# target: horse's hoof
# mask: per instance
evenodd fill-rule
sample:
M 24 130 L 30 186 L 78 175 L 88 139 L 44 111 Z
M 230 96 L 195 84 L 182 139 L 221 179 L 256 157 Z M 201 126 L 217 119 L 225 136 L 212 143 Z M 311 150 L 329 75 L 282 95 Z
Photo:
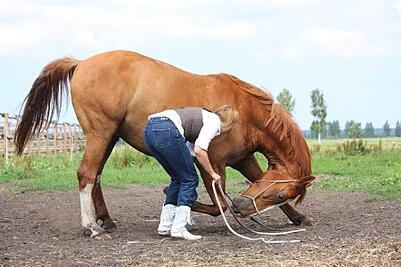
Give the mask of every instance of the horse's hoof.
M 311 217 L 307 216 L 305 216 L 302 222 L 302 225 L 307 226 L 313 226 L 313 219 Z
M 117 228 L 115 223 L 114 223 L 112 219 L 108 218 L 106 218 L 103 222 L 101 226 L 104 229 L 108 232 L 112 232 Z
M 310 217 L 306 215 L 304 216 L 303 217 L 292 220 L 291 221 L 293 225 L 298 226 L 312 226 L 313 224 L 313 219 Z
M 92 231 L 90 229 L 84 228 L 83 230 L 82 228 L 81 234 L 85 237 L 90 237 L 92 235 Z
M 94 238 L 95 237 L 102 234 L 106 233 L 106 230 L 101 227 L 96 223 L 94 223 L 89 226 L 87 227 L 89 228 L 84 228 L 82 231 L 83 236 L 88 237 Z

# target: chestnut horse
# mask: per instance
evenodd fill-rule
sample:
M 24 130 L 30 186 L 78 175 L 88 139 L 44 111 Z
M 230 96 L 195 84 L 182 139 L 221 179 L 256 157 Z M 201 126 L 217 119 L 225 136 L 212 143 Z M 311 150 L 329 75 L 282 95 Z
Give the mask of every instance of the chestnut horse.
M 130 51 L 114 51 L 97 55 L 82 61 L 71 58 L 58 59 L 48 64 L 39 75 L 26 98 L 23 114 L 15 135 L 16 152 L 20 155 L 30 138 L 47 125 L 54 115 L 59 115 L 63 93 L 68 93 L 69 82 L 74 111 L 86 136 L 85 151 L 77 173 L 79 184 L 82 226 L 93 236 L 115 227 L 104 202 L 100 180 L 103 168 L 117 140 L 121 138 L 137 150 L 149 155 L 144 145 L 143 132 L 148 115 L 166 109 L 187 106 L 204 107 L 212 111 L 224 104 L 232 105 L 240 113 L 240 120 L 232 130 L 217 137 L 210 144 L 209 153 L 212 166 L 222 177 L 222 186 L 225 190 L 225 167 L 230 166 L 238 170 L 248 179 L 253 182 L 246 191 L 246 195 L 235 200 L 243 216 L 250 215 L 268 207 L 298 197 L 297 203 L 302 200 L 307 186 L 311 184 L 311 160 L 309 150 L 300 130 L 291 117 L 283 108 L 276 104 L 270 94 L 233 76 L 225 74 L 199 75 L 190 73 L 154 59 Z M 216 216 L 220 214 L 212 191 L 211 178 L 201 165 L 197 164 L 207 190 L 214 204 L 209 206 L 198 202 L 191 208 L 195 211 Z M 288 203 L 280 207 L 295 224 L 308 222 L 308 218 L 294 210 Z M 267 158 L 269 166 L 267 171 L 262 171 L 253 155 L 257 150 Z M 220 195 L 225 210 L 228 205 Z M 282 184 L 276 180 L 286 180 Z M 271 181 L 267 183 L 258 183 L 261 181 Z

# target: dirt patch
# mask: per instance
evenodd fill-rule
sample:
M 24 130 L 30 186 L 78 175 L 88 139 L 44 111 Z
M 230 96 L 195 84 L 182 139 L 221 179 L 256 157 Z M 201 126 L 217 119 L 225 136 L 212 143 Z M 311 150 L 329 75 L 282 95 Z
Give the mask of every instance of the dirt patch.
M 89 265 L 110 266 L 142 265 L 149 266 L 180 266 L 184 265 L 237 266 L 251 265 L 274 266 L 401 266 L 401 201 L 366 202 L 364 196 L 358 193 L 316 193 L 308 195 L 300 210 L 314 219 L 314 226 L 307 227 L 307 231 L 283 237 L 283 239 L 302 239 L 301 243 L 273 245 L 242 240 L 230 234 L 223 224 L 222 218 L 193 213 L 193 217 L 196 223 L 191 229 L 194 233 L 203 235 L 203 240 L 193 242 L 160 237 L 155 233 L 163 197 L 162 187 L 151 187 L 131 186 L 127 189 L 106 189 L 104 193 L 110 212 L 118 227 L 116 231 L 99 239 L 90 239 L 81 235 L 79 200 L 78 193 L 74 191 L 62 192 L 28 192 L 12 198 L 0 197 L 0 266 L 85 266 Z M 287 230 L 294 229 L 279 209 L 261 216 L 260 220 L 273 227 L 282 227 Z M 207 199 L 202 193 L 200 198 Z M 252 228 L 259 229 L 254 224 Z

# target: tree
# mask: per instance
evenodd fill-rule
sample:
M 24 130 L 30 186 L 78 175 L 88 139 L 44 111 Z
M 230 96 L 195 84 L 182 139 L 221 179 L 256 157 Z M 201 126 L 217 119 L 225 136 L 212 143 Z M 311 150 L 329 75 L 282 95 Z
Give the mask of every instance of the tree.
M 333 127 L 333 123 L 331 122 L 327 122 L 326 125 L 326 129 L 327 137 L 333 137 L 333 131 L 332 133 Z
M 325 128 L 326 122 L 325 120 L 327 115 L 327 107 L 324 100 L 323 93 L 321 93 L 319 89 L 316 89 L 312 91 L 311 95 L 312 105 L 312 109 L 311 113 L 315 118 L 311 125 L 311 130 L 316 133 L 317 133 L 318 137 L 318 142 L 320 145 L 320 139 L 322 130 Z
M 338 138 L 340 135 L 341 129 L 340 131 L 339 121 L 337 120 L 332 121 L 334 122 L 328 122 L 327 125 L 328 136 Z
M 350 138 L 358 138 L 362 137 L 362 134 L 361 123 L 358 123 L 352 120 L 351 121 L 347 121 L 345 125 L 345 132 L 349 139 Z
M 396 123 L 395 132 L 395 134 L 397 137 L 401 137 L 401 124 L 398 120 Z
M 383 126 L 383 136 L 388 137 L 386 136 L 390 136 L 390 131 L 391 133 L 389 122 L 386 120 L 385 124 Z
M 333 123 L 333 136 L 337 138 L 339 138 L 341 134 L 341 132 L 340 125 L 338 120 L 334 120 Z
M 374 128 L 372 122 L 368 123 L 366 123 L 364 130 L 364 137 L 370 138 L 374 137 Z
M 278 94 L 277 99 L 284 108 L 285 108 L 291 115 L 293 111 L 295 106 L 295 100 L 292 99 L 292 96 L 288 89 L 287 91 L 285 88 Z

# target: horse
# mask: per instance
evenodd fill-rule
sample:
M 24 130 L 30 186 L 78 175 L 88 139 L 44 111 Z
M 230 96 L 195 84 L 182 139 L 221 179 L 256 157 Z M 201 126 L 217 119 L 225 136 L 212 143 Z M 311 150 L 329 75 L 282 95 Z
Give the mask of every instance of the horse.
M 54 116 L 59 116 L 64 95 L 71 93 L 72 104 L 76 115 L 86 137 L 85 150 L 77 172 L 81 209 L 82 226 L 86 233 L 95 236 L 106 231 L 112 231 L 116 226 L 111 218 L 103 197 L 101 186 L 101 175 L 105 164 L 116 143 L 120 138 L 142 153 L 149 155 L 144 144 L 144 127 L 149 115 L 166 109 L 172 109 L 185 106 L 202 107 L 212 111 L 225 104 L 234 107 L 240 114 L 239 122 L 229 131 L 212 140 L 208 152 L 213 169 L 221 175 L 222 179 L 221 185 L 224 191 L 226 186 L 226 165 L 234 168 L 252 182 L 241 197 L 235 198 L 237 212 L 247 216 L 277 204 L 294 224 L 309 223 L 309 217 L 296 211 L 287 201 L 296 199 L 299 204 L 303 199 L 307 188 L 313 181 L 310 152 L 301 131 L 290 115 L 280 105 L 275 103 L 270 93 L 229 74 L 219 74 L 199 75 L 188 72 L 168 64 L 134 52 L 118 50 L 99 54 L 84 60 L 67 57 L 55 60 L 46 65 L 34 82 L 24 101 L 23 110 L 14 138 L 17 155 L 21 155 L 30 138 L 47 126 Z M 219 212 L 212 189 L 212 179 L 199 163 L 196 163 L 213 204 L 205 204 L 197 202 L 192 206 L 192 211 L 218 216 Z M 268 170 L 262 171 L 254 155 L 257 151 L 263 154 L 268 162 Z M 229 206 L 220 193 L 219 198 L 224 210 Z

